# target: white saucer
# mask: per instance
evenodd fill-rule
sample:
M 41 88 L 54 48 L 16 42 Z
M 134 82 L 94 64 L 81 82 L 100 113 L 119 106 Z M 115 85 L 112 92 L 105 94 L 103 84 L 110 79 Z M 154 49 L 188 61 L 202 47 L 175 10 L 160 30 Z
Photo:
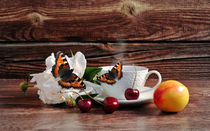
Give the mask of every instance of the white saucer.
M 139 99 L 135 100 L 122 100 L 118 99 L 119 104 L 122 105 L 138 105 L 140 104 L 153 102 L 153 97 L 154 89 L 153 89 L 149 87 L 143 87 L 142 91 L 140 91 Z M 97 100 L 103 102 L 105 98 L 106 97 L 102 97 L 98 96 L 94 98 Z

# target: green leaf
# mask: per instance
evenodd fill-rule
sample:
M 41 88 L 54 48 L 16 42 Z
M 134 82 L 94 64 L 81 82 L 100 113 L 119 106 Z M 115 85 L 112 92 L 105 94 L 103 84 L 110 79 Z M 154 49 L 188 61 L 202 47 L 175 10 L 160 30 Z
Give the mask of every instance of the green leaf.
M 91 98 L 87 95 L 82 95 L 80 96 L 84 99 L 93 99 Z M 89 94 L 90 96 L 94 98 L 95 97 L 99 94 Z M 78 97 L 77 96 L 76 103 L 78 103 L 78 101 L 82 98 Z
M 101 84 L 97 79 L 97 75 L 95 75 L 95 77 L 93 79 L 93 83 L 96 84 L 101 85 Z
M 93 83 L 96 84 L 101 85 L 101 83 L 96 80 L 93 80 Z
M 94 81 L 94 77 L 103 69 L 101 68 L 86 68 L 85 71 L 83 78 L 88 81 L 93 82 Z

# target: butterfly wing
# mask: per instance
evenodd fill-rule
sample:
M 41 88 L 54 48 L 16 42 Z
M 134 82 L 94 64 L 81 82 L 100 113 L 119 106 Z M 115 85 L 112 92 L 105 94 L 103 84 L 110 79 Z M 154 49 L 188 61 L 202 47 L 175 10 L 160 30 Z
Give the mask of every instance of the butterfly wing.
M 51 70 L 52 73 L 55 78 L 59 77 L 59 74 L 61 70 L 67 68 L 65 69 L 69 69 L 69 65 L 66 58 L 63 53 L 59 51 L 56 56 L 55 64 L 52 68 L 52 72 Z
M 102 82 L 104 82 L 110 84 L 114 84 L 116 81 L 114 79 L 110 79 L 109 74 L 110 73 L 105 73 L 107 74 L 103 74 L 102 76 L 97 77 L 97 81 L 98 80 Z
M 72 73 L 73 71 L 73 69 L 70 69 L 69 63 L 68 63 L 66 58 L 64 54 L 63 53 L 59 51 L 56 56 L 56 59 L 55 64 L 52 68 L 52 73 L 55 78 L 60 77 L 61 80 L 58 81 L 59 85 L 64 88 L 68 89 L 70 88 L 81 89 L 85 89 L 86 87 L 84 83 L 76 74 Z
M 70 89 L 68 88 L 82 89 L 86 89 L 86 86 L 82 80 L 83 79 L 80 79 L 77 75 L 73 74 L 72 73 L 72 77 L 71 80 L 67 81 L 61 80 L 58 82 L 60 86 L 61 85 L 63 88 Z
M 112 69 L 112 70 L 107 73 L 106 73 L 101 76 L 97 77 L 97 81 L 98 80 L 102 82 L 104 82 L 109 84 L 113 84 L 117 81 L 115 81 L 116 78 L 121 79 L 122 75 L 122 64 L 121 63 L 117 63 Z
M 71 82 L 73 88 L 78 89 L 76 88 L 82 89 L 86 89 L 86 85 L 84 84 L 83 80 L 78 77 L 77 75 L 73 74 L 72 80 L 72 84 Z
M 59 71 L 59 75 L 61 80 L 66 81 L 71 81 L 72 80 L 73 72 L 72 74 L 73 70 L 72 68 L 71 70 L 68 68 L 69 69 L 65 68 L 60 70 Z
M 116 78 L 117 77 L 119 79 L 123 78 L 122 77 L 122 64 L 121 63 L 117 63 L 112 69 L 109 74 L 113 75 L 111 76 Z

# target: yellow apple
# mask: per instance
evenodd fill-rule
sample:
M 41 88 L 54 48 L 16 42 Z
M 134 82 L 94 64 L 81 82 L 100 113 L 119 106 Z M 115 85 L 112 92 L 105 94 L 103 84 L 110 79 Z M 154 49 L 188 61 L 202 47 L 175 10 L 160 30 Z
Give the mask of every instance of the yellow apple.
M 157 88 L 154 93 L 154 102 L 157 107 L 161 110 L 167 112 L 178 112 L 184 109 L 187 104 L 188 104 L 189 100 L 189 93 L 187 87 L 186 87 L 182 84 L 180 82 L 173 80 L 167 80 L 169 81 L 162 82 Z

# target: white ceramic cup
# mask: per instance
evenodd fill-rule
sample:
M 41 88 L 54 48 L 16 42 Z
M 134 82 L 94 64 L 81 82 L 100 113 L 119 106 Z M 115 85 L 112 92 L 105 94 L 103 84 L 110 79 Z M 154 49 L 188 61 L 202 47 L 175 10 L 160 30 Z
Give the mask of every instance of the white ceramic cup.
M 101 82 L 101 88 L 102 88 L 104 93 L 108 96 L 111 96 L 116 98 L 119 100 L 124 100 L 126 99 L 124 95 L 126 89 L 128 88 L 132 88 L 133 83 L 136 75 L 136 79 L 133 87 L 134 89 L 138 89 L 141 95 L 141 92 L 149 76 L 154 73 L 155 74 L 158 76 L 158 81 L 156 85 L 152 88 L 151 87 L 151 91 L 154 91 L 161 82 L 162 80 L 162 78 L 159 72 L 155 70 L 148 71 L 148 68 L 141 66 L 128 66 L 124 65 L 122 68 L 123 75 L 121 79 L 119 80 L 116 79 L 116 83 L 111 85 L 103 82 Z M 100 71 L 99 76 L 106 73 L 114 67 L 112 66 L 104 66 L 100 68 L 103 68 L 101 72 Z

